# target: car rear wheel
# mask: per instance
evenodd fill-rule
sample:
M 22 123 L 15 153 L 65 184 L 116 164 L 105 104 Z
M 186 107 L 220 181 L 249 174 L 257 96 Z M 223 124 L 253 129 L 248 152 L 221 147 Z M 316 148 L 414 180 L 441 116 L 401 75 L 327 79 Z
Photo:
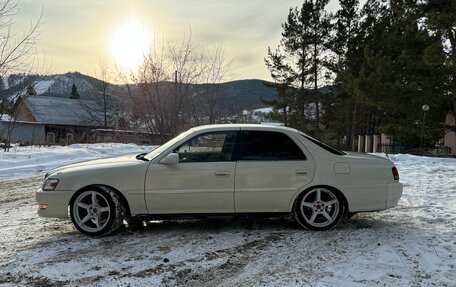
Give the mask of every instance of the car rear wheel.
M 297 200 L 294 209 L 294 214 L 296 219 L 301 225 L 307 229 L 317 231 L 329 230 L 337 225 L 342 219 L 345 209 L 343 199 L 338 191 L 327 188 L 319 187 L 308 190 L 300 195 Z
M 73 223 L 78 230 L 87 235 L 96 236 L 106 235 L 114 231 L 122 224 L 126 214 L 125 207 L 123 206 L 119 197 L 114 191 L 104 187 L 92 187 L 78 193 L 73 199 L 70 205 L 70 216 Z

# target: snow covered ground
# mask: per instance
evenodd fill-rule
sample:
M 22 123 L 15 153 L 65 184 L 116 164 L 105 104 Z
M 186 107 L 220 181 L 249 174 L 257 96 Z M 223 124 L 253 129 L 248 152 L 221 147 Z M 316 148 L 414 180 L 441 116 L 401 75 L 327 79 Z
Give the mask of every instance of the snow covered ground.
M 9 152 L 0 152 L 0 180 L 10 179 L 44 173 L 55 167 L 67 164 L 96 158 L 117 156 L 120 155 L 146 152 L 152 150 L 155 146 L 139 146 L 135 144 L 103 143 L 99 144 L 75 144 L 68 146 L 28 146 L 24 147 L 16 146 L 11 148 Z
M 113 236 L 93 239 L 78 233 L 68 220 L 38 218 L 32 192 L 41 184 L 42 175 L 0 181 L 0 286 L 21 286 L 25 285 L 50 286 L 216 286 L 455 286 L 456 278 L 456 159 L 435 158 L 406 155 L 392 155 L 391 159 L 395 162 L 401 174 L 401 180 L 404 184 L 404 194 L 397 207 L 388 211 L 358 214 L 346 223 L 328 232 L 311 232 L 303 230 L 290 218 L 264 219 L 224 219 L 173 221 L 136 222 L 126 226 Z M 3 174 L 6 160 L 10 163 L 26 160 L 18 149 L 16 159 L 0 157 L 0 174 Z M 45 168 L 57 165 L 59 159 L 69 159 L 62 155 Z M 24 166 L 23 170 L 29 175 L 35 173 Z M 41 154 L 44 165 L 47 152 Z M 84 154 L 87 150 L 83 148 L 80 152 Z M 19 171 L 10 174 L 20 175 Z M 139 150 L 143 147 L 131 147 Z

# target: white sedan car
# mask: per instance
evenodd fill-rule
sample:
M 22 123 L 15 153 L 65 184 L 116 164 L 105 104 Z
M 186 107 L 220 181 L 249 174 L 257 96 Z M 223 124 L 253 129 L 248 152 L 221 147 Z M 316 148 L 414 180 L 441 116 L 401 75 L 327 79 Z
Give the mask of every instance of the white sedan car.
M 86 234 L 95 236 L 108 234 L 117 229 L 126 218 L 144 215 L 153 218 L 183 215 L 188 216 L 262 213 L 267 214 L 277 214 L 291 213 L 302 226 L 311 230 L 325 230 L 335 227 L 344 217 L 356 212 L 384 210 L 395 206 L 403 193 L 397 169 L 390 160 L 370 155 L 346 153 L 333 148 L 295 129 L 273 126 L 238 124 L 226 125 L 214 125 L 192 128 L 147 154 L 95 160 L 60 167 L 47 174 L 42 187 L 36 193 L 36 200 L 39 206 L 38 215 L 47 217 L 70 217 L 76 228 Z

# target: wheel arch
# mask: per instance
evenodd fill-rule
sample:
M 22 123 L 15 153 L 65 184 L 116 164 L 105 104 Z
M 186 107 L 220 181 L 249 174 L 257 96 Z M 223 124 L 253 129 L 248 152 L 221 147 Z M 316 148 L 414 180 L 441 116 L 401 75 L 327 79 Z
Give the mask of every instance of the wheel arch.
M 111 186 L 102 184 L 92 184 L 83 187 L 76 191 L 71 198 L 68 205 L 71 206 L 74 201 L 79 194 L 85 191 L 92 189 L 108 189 L 114 192 L 118 195 L 122 205 L 126 208 L 127 217 L 131 216 L 130 206 L 127 199 L 126 198 L 119 190 Z
M 317 188 L 325 188 L 335 192 L 340 196 L 341 196 L 343 202 L 344 208 L 344 216 L 348 214 L 349 210 L 349 204 L 347 199 L 345 195 L 342 191 L 337 188 L 333 186 L 321 184 L 322 185 L 314 185 L 307 188 L 296 194 L 290 203 L 289 210 L 289 212 L 293 212 L 294 209 L 298 201 L 301 197 L 303 195 L 310 190 Z

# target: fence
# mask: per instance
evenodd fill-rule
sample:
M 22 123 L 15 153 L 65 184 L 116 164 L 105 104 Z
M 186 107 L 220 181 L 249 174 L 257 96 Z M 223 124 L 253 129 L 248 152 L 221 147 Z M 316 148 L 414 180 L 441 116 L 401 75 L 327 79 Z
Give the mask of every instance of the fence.
M 392 144 L 378 144 L 377 149 L 380 152 L 390 154 L 404 153 L 406 150 L 406 149 L 403 145 L 394 143 Z

